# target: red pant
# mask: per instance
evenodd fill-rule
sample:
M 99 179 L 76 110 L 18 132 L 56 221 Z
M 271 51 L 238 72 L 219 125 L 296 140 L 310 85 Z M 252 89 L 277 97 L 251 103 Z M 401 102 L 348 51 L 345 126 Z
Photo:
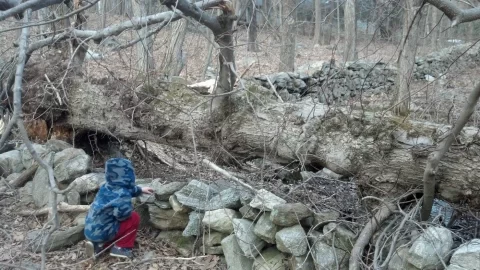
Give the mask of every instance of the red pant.
M 137 212 L 133 211 L 130 217 L 120 223 L 119 229 L 114 239 L 110 242 L 105 244 L 104 247 L 108 247 L 114 242 L 117 247 L 126 248 L 133 248 L 136 237 L 137 232 L 140 222 L 140 217 Z

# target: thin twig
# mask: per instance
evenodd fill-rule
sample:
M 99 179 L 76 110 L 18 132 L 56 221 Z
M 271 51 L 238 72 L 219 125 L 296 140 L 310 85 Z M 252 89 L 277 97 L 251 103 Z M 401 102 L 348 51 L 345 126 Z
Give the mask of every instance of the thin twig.
M 245 187 L 254 192 L 256 191 L 253 187 L 248 184 L 244 183 L 244 182 L 227 171 L 217 166 L 217 165 L 206 159 L 203 159 L 202 162 L 210 167 L 216 171 L 222 174 L 228 178 L 235 181 L 236 182 L 244 187 Z

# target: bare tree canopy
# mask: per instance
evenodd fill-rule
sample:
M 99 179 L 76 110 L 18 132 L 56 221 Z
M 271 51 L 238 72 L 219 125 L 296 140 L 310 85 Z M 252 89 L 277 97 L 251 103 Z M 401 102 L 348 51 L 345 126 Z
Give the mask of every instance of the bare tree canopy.
M 137 185 L 152 186 L 155 194 L 134 198 L 134 209 L 143 217 L 139 253 L 145 259 L 117 263 L 134 267 L 212 269 L 258 269 L 273 266 L 295 269 L 405 269 L 468 268 L 471 250 L 465 248 L 479 242 L 480 184 L 479 102 L 480 86 L 476 75 L 480 70 L 480 5 L 478 1 L 420 0 L 391 1 L 379 0 L 199 0 L 73 0 L 0 0 L 0 218 L 6 222 L 0 230 L 0 267 L 23 268 L 27 258 L 43 269 L 66 267 L 92 268 L 92 260 L 83 255 L 85 216 L 105 178 L 104 162 L 112 157 L 129 158 L 135 166 Z M 94 267 L 113 267 L 107 260 L 97 260 Z M 158 232 L 155 241 L 142 242 Z

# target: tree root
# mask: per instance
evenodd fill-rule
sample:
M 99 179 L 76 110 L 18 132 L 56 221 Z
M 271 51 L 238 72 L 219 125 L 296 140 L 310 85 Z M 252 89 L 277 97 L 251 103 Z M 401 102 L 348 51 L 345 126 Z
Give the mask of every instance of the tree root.
M 366 225 L 360 234 L 352 249 L 349 261 L 349 270 L 355 270 L 360 269 L 362 259 L 362 255 L 363 251 L 369 242 L 374 233 L 376 232 L 381 223 L 387 219 L 393 212 L 395 208 L 394 204 L 390 202 L 385 202 L 376 214 L 371 219 Z

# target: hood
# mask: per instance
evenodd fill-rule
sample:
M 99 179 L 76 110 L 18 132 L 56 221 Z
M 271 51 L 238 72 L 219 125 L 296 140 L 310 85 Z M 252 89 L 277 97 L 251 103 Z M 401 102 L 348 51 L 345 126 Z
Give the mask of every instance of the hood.
M 135 185 L 135 173 L 132 164 L 129 160 L 121 158 L 112 158 L 107 161 L 105 165 L 105 174 L 106 182 L 109 186 L 114 187 L 133 188 Z

